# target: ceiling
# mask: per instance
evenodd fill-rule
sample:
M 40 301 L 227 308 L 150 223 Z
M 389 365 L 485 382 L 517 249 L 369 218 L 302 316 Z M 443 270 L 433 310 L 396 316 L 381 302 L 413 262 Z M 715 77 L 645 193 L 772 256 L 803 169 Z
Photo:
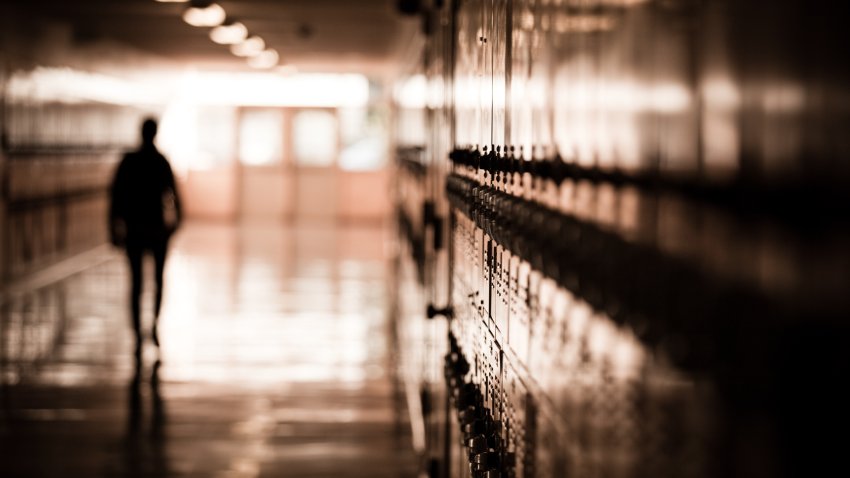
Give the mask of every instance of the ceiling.
M 280 54 L 282 65 L 293 65 L 301 71 L 346 71 L 379 72 L 390 70 L 405 57 L 406 50 L 417 27 L 417 21 L 397 13 L 394 0 L 218 0 L 230 19 L 240 20 L 253 33 L 262 37 L 268 46 L 276 49 Z M 152 0 L 2 0 L 6 7 L 15 9 L 16 14 L 34 22 L 57 22 L 70 27 L 72 41 L 78 45 L 103 41 L 117 42 L 171 61 L 192 65 L 201 68 L 245 69 L 245 60 L 233 56 L 227 47 L 213 43 L 208 36 L 209 29 L 189 26 L 180 18 L 186 3 L 163 3 Z

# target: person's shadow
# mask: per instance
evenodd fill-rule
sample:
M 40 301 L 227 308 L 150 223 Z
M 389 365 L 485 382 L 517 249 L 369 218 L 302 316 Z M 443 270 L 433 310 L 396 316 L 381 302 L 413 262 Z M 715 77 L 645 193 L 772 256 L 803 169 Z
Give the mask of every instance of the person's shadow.
M 128 419 L 125 443 L 125 468 L 126 476 L 170 476 L 167 452 L 167 436 L 165 432 L 166 420 L 165 403 L 161 397 L 159 372 L 162 363 L 158 360 L 154 363 L 151 373 L 149 390 L 150 394 L 150 417 L 147 424 L 145 418 L 145 396 L 142 377 L 142 360 L 137 360 L 134 374 L 128 385 Z

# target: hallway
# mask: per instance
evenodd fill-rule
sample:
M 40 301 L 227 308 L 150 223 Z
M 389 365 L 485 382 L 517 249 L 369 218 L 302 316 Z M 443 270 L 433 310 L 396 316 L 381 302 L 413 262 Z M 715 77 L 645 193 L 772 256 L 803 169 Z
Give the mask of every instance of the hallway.
M 0 5 L 0 478 L 76 477 L 699 478 L 789 478 L 843 475 L 845 443 L 832 437 L 850 427 L 850 392 L 839 385 L 850 373 L 850 15 L 846 2 L 697 0 L 1 0 Z M 159 252 L 148 268 L 140 324 L 137 251 L 144 246 Z M 153 333 L 165 242 L 173 230 L 160 323 Z
M 160 327 L 161 363 L 148 339 L 141 370 L 135 370 L 126 298 L 128 291 L 128 269 L 119 251 L 103 248 L 48 271 L 55 279 L 71 270 L 81 270 L 57 281 L 42 278 L 9 290 L 2 298 L 0 387 L 0 476 L 209 476 L 232 477 L 283 476 L 406 477 L 415 470 L 405 403 L 394 382 L 393 353 L 387 307 L 387 231 L 377 226 L 249 226 L 191 223 L 174 239 L 166 271 L 166 289 Z M 142 320 L 149 322 L 152 306 L 151 284 L 146 284 Z

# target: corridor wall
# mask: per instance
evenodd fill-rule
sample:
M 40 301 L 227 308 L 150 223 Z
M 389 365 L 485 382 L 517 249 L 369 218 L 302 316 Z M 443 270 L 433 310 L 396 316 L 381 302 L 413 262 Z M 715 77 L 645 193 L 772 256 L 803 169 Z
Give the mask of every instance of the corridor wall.
M 0 283 L 16 280 L 56 262 L 106 242 L 107 189 L 116 165 L 123 152 L 138 145 L 141 119 L 157 110 L 143 97 L 144 87 L 132 80 L 131 68 L 145 68 L 146 56 L 122 46 L 100 42 L 80 42 L 75 39 L 72 26 L 28 17 L 17 12 L 13 5 L 4 5 L 0 22 L 0 110 L 2 133 L 0 208 Z
M 847 204 L 850 142 L 844 132 L 850 118 L 847 15 L 838 3 L 659 0 L 437 0 L 423 3 L 421 59 L 399 83 L 397 99 L 399 258 L 399 331 L 413 409 L 422 411 L 422 452 L 431 476 L 467 477 L 658 476 L 796 476 L 822 472 L 840 464 L 840 446 L 826 436 L 848 425 L 847 395 L 835 381 L 850 370 L 847 323 L 850 264 Z

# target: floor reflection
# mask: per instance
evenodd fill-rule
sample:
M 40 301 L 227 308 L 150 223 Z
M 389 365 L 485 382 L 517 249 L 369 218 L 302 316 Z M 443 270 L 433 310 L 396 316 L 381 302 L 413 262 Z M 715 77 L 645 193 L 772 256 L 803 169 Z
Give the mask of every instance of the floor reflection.
M 126 299 L 128 292 L 127 266 L 120 253 L 42 290 L 5 294 L 0 309 L 0 476 L 277 476 L 413 476 L 409 437 L 397 435 L 404 412 L 397 409 L 387 339 L 384 240 L 387 232 L 379 228 L 304 226 L 298 227 L 191 224 L 175 240 L 166 270 L 166 289 L 160 325 L 161 352 L 148 345 L 141 363 L 135 363 Z M 143 323 L 148 331 L 152 312 L 152 284 L 146 284 L 143 300 Z
M 162 362 L 158 359 L 153 365 L 147 390 L 148 394 L 143 394 L 143 369 L 141 360 L 136 362 L 136 367 L 128 386 L 128 417 L 126 437 L 126 458 L 124 470 L 131 476 L 170 476 L 166 454 L 167 444 L 167 435 L 165 431 L 166 419 L 165 408 L 160 391 L 159 372 Z M 145 395 L 149 395 L 150 409 L 145 406 Z

